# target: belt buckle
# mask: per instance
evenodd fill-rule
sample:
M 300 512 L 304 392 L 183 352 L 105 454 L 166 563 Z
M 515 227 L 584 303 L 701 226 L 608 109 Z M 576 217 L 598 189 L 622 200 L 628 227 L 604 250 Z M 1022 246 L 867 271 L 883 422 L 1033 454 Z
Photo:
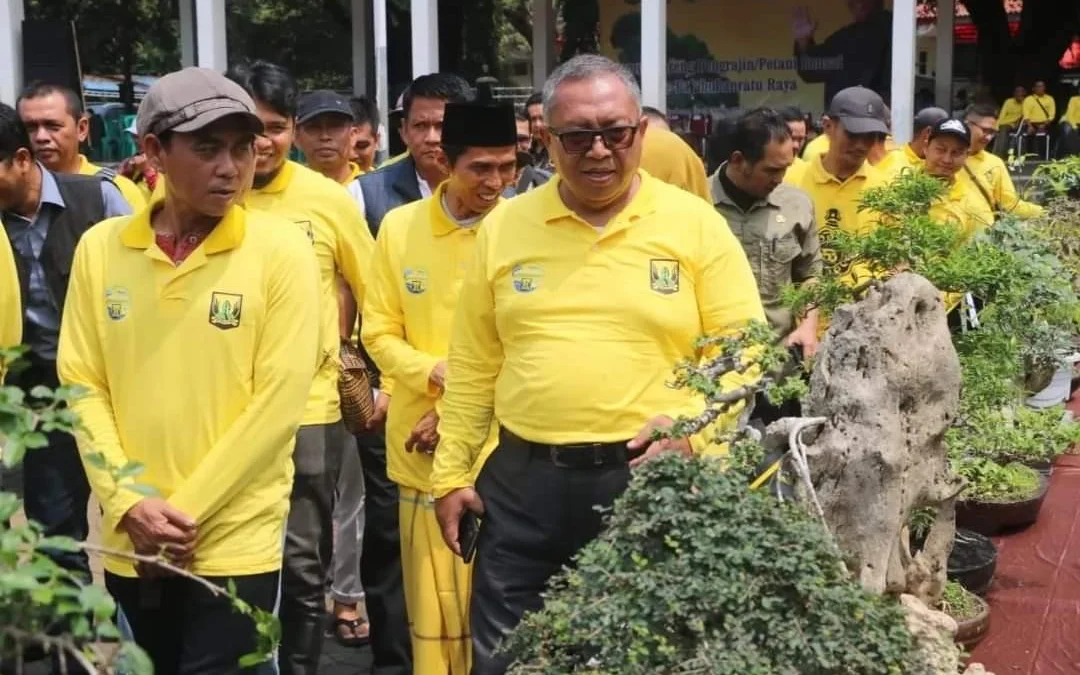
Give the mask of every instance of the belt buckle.
M 605 458 L 602 451 L 605 443 L 595 442 L 562 446 L 551 445 L 547 446 L 552 464 L 559 468 L 573 468 L 586 466 L 599 467 L 605 465 Z M 561 456 L 565 451 L 580 456 L 584 455 L 588 457 L 585 461 L 571 462 L 562 461 Z

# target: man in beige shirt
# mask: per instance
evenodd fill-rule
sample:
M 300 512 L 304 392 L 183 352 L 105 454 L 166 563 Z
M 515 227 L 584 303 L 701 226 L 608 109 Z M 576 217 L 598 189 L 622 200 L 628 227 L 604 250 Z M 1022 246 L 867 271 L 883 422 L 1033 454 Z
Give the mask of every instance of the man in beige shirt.
M 794 145 L 789 127 L 782 116 L 768 109 L 757 109 L 740 116 L 731 128 L 727 145 L 731 154 L 710 179 L 712 200 L 717 211 L 723 215 L 744 249 L 757 282 L 760 297 L 770 325 L 784 339 L 787 346 L 800 349 L 804 358 L 813 357 L 818 345 L 818 319 L 816 310 L 811 311 L 800 321 L 780 302 L 784 286 L 809 282 L 821 272 L 822 260 L 813 204 L 806 192 L 782 180 L 794 157 Z M 755 416 L 766 422 L 784 415 L 797 414 L 797 410 L 775 409 L 762 398 L 756 404 Z

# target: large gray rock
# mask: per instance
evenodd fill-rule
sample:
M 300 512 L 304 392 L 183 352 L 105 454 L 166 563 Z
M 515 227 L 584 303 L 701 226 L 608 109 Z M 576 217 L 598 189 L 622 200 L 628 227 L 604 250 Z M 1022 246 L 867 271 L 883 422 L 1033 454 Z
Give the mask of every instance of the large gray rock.
M 807 415 L 828 419 L 807 449 L 807 460 L 826 521 L 850 571 L 869 592 L 911 593 L 930 606 L 935 606 L 943 590 L 947 560 L 955 533 L 955 501 L 963 482 L 949 471 L 943 437 L 957 411 L 961 369 L 951 341 L 940 293 L 922 277 L 907 272 L 869 290 L 862 301 L 839 308 L 834 314 L 813 372 Z M 933 507 L 937 515 L 922 551 L 914 556 L 909 551 L 907 525 L 911 512 L 922 507 Z

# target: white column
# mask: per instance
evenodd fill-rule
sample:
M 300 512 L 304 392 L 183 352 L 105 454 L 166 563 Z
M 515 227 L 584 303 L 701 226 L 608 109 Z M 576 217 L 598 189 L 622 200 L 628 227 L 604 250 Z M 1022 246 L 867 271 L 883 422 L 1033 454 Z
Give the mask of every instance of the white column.
M 388 61 L 387 50 L 387 0 L 373 0 L 373 13 L 372 17 L 376 87 L 375 98 L 379 113 L 379 125 L 382 130 L 380 141 L 380 150 L 385 152 L 389 147 L 389 135 L 398 132 L 389 128 L 388 114 L 395 101 L 389 101 Z
M 23 0 L 0 0 L 0 101 L 14 106 L 23 85 L 22 22 L 24 18 Z
M 366 95 L 369 69 L 370 69 L 372 52 L 368 41 L 369 27 L 371 20 L 371 0 L 351 0 L 352 38 L 352 57 L 353 91 L 354 95 Z
M 181 49 L 181 66 L 185 68 L 195 66 L 197 62 L 196 55 L 196 24 L 195 19 L 194 0 L 179 0 L 180 45 Z
M 227 69 L 226 28 L 225 0 L 195 0 L 196 46 L 196 62 L 198 66 L 212 69 L 223 72 Z
M 532 62 L 533 76 L 533 86 L 536 91 L 542 90 L 543 86 L 555 63 L 555 16 L 552 0 L 533 0 L 532 9 L 532 42 L 533 58 Z
M 640 78 L 642 89 L 643 104 L 667 111 L 666 91 L 666 35 L 667 31 L 666 0 L 641 0 L 641 51 Z
M 412 69 L 414 78 L 439 71 L 438 45 L 438 23 L 437 0 L 412 0 L 410 5 L 412 42 Z
M 953 99 L 952 88 L 953 72 L 955 0 L 937 0 L 937 18 L 935 30 L 936 36 L 935 81 L 935 99 L 937 106 L 951 112 Z
M 892 114 L 892 134 L 897 145 L 911 141 L 914 112 L 915 59 L 916 49 L 916 0 L 893 0 L 892 67 L 891 110 Z

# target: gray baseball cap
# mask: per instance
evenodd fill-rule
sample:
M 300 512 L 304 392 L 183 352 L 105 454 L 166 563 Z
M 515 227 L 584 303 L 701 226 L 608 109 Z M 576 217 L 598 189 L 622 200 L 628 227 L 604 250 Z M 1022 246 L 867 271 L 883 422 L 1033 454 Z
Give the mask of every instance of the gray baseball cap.
M 238 84 L 216 71 L 204 68 L 189 67 L 169 74 L 159 79 L 152 85 L 140 104 L 136 119 L 137 135 L 158 134 L 168 131 L 186 133 L 193 132 L 229 115 L 240 115 L 250 124 L 252 131 L 261 132 L 263 125 L 257 116 L 254 102 L 248 93 Z
M 872 133 L 889 134 L 888 124 L 889 114 L 882 98 L 873 90 L 859 86 L 843 89 L 834 96 L 830 104 L 827 114 L 829 118 L 840 123 L 849 134 L 867 134 Z
M 321 114 L 330 113 L 342 115 L 355 121 L 352 108 L 347 98 L 333 91 L 327 90 L 315 90 L 305 95 L 300 99 L 297 110 L 297 124 L 304 124 Z

